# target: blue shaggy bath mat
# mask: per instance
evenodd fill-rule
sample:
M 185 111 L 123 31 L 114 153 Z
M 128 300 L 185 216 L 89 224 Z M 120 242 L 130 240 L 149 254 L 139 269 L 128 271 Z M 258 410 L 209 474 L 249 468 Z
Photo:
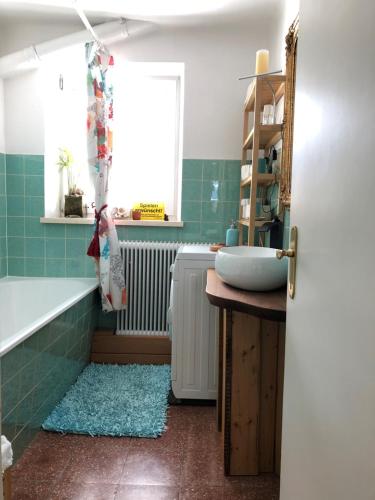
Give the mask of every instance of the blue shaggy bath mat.
M 86 367 L 75 383 L 41 426 L 46 430 L 67 433 L 88 434 L 94 436 L 106 435 L 111 436 L 157 437 L 162 434 L 165 429 L 170 385 L 170 365 L 104 365 L 92 363 Z

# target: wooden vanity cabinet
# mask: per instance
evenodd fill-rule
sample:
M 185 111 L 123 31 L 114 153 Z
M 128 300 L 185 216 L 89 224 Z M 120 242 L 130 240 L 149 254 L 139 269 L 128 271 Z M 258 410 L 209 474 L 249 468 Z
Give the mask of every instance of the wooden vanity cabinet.
M 218 428 L 223 434 L 223 447 L 225 470 L 226 475 L 254 475 L 267 472 L 280 473 L 281 430 L 285 337 L 285 312 L 286 290 L 264 293 L 256 293 L 237 290 L 224 284 L 213 270 L 209 270 L 207 282 L 207 294 L 210 302 L 220 308 L 219 373 L 218 418 Z

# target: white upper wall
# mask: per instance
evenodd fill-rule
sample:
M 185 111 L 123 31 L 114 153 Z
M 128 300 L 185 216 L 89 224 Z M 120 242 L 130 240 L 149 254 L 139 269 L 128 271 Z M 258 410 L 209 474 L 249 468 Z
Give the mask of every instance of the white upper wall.
M 174 28 L 168 27 L 159 27 L 149 34 L 128 39 L 111 47 L 117 64 L 124 64 L 126 60 L 152 62 L 185 62 L 185 70 L 184 137 L 183 158 L 208 158 L 233 159 L 240 158 L 242 135 L 242 107 L 249 80 L 238 82 L 238 76 L 252 73 L 255 65 L 255 51 L 260 48 L 269 48 L 271 52 L 270 69 L 279 68 L 278 50 L 280 45 L 277 35 L 279 27 L 277 12 L 273 11 L 269 13 L 267 21 L 264 16 L 258 25 L 255 21 L 241 24 Z M 4 87 L 6 99 L 5 111 L 6 117 L 5 136 L 7 152 L 23 154 L 44 154 L 42 98 L 38 81 L 38 71 L 33 71 L 5 81 Z M 32 36 L 28 31 L 28 45 Z M 20 48 L 19 43 L 14 49 Z
M 44 21 L 42 17 L 40 20 L 36 19 L 20 20 L 15 19 L 7 20 L 0 20 L 1 41 L 0 48 L 0 57 L 39 43 L 60 37 L 83 29 L 83 25 L 78 18 L 74 21 L 59 20 L 59 19 Z
M 282 12 L 279 18 L 278 37 L 277 35 L 278 44 L 275 51 L 275 57 L 278 58 L 279 63 L 279 67 L 285 70 L 285 37 L 287 33 L 290 26 L 296 17 L 299 11 L 300 0 L 282 0 Z
M 242 137 L 242 108 L 247 86 L 250 81 L 239 82 L 237 77 L 253 72 L 255 64 L 255 51 L 259 48 L 268 48 L 272 51 L 272 36 L 265 25 L 252 27 L 248 26 L 223 26 L 177 29 L 164 29 L 141 39 L 126 40 L 113 46 L 113 51 L 117 64 L 123 64 L 127 61 L 146 61 L 185 62 L 184 142 L 183 153 L 184 158 L 213 158 L 234 159 L 240 157 Z M 271 65 L 273 59 L 271 53 Z

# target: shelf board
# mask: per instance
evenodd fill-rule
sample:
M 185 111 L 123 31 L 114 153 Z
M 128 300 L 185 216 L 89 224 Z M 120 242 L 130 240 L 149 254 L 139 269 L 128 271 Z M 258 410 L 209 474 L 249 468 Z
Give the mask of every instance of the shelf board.
M 277 143 L 281 138 L 282 124 L 278 124 L 274 125 L 258 125 L 259 131 L 259 148 L 263 149 Z M 247 150 L 252 148 L 254 135 L 254 127 L 250 132 L 243 145 L 243 150 Z
M 262 174 L 258 173 L 257 176 L 257 184 L 270 184 L 276 181 L 276 179 L 275 174 Z M 241 187 L 244 187 L 251 184 L 252 180 L 252 175 L 241 181 Z
M 259 95 L 261 100 L 261 109 L 266 104 L 273 104 L 273 96 L 270 88 L 267 81 L 271 84 L 274 90 L 277 103 L 284 94 L 285 88 L 285 75 L 269 75 L 266 77 L 259 77 L 253 80 L 247 96 L 245 102 L 244 108 L 246 112 L 254 111 L 256 88 L 260 89 Z
M 266 220 L 255 220 L 255 227 L 259 227 L 263 226 L 266 222 L 270 222 Z M 251 222 L 247 219 L 242 219 L 238 221 L 239 223 L 240 224 L 244 226 L 249 227 L 250 223 Z

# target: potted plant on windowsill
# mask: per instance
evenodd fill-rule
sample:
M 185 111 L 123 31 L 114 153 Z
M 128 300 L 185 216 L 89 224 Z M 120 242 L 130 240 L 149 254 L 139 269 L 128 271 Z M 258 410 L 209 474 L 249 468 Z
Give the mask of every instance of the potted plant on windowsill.
M 65 170 L 67 176 L 68 194 L 64 196 L 65 201 L 64 206 L 64 217 L 83 217 L 82 197 L 84 193 L 76 184 L 76 176 L 73 156 L 67 148 L 60 148 L 57 164 L 60 170 Z

